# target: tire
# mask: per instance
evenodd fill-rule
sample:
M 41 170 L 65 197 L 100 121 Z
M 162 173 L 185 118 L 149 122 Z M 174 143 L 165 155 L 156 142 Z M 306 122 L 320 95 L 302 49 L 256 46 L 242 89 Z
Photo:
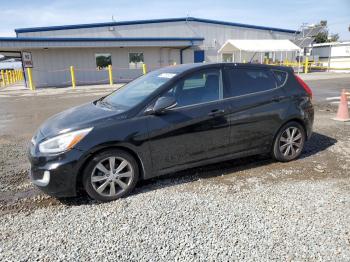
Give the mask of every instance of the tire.
M 298 123 L 294 121 L 291 121 L 284 125 L 280 129 L 275 138 L 273 144 L 273 148 L 272 155 L 274 159 L 278 161 L 285 162 L 291 161 L 297 159 L 301 154 L 303 150 L 305 142 L 306 136 L 303 126 Z
M 136 160 L 127 152 L 120 150 L 107 150 L 109 151 L 104 151 L 95 155 L 85 168 L 83 174 L 83 185 L 85 190 L 90 197 L 101 202 L 106 202 L 116 200 L 129 194 L 134 189 L 139 178 L 139 169 Z M 111 165 L 113 171 L 111 173 Z

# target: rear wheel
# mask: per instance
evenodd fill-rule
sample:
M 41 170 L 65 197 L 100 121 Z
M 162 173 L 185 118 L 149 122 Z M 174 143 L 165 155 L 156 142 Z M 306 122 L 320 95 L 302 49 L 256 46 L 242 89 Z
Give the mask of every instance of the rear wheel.
M 283 126 L 278 133 L 274 141 L 273 151 L 272 153 L 274 158 L 279 161 L 285 162 L 293 160 L 299 157 L 304 147 L 305 141 L 305 137 L 306 137 L 304 129 L 299 123 L 292 121 Z
M 133 190 L 138 180 L 139 174 L 138 166 L 134 158 L 129 154 L 120 150 L 110 150 L 98 154 L 95 156 L 85 169 L 83 176 L 83 184 L 86 191 L 90 197 L 99 201 L 110 201 L 115 200 L 128 194 Z

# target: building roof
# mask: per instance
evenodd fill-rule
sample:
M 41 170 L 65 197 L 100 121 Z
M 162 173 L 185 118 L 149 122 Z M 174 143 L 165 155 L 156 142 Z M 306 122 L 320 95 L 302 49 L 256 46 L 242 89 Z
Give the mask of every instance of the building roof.
M 336 46 L 350 46 L 350 41 L 343 41 L 341 42 L 331 42 L 323 43 L 313 44 L 312 47 L 321 47 Z
M 161 37 L 157 38 L 153 37 L 126 37 L 122 38 L 108 37 L 101 38 L 95 37 L 91 38 L 82 37 L 78 38 L 36 37 L 0 37 L 0 51 L 12 51 L 21 50 L 24 48 L 30 49 L 37 48 L 52 48 L 77 47 L 81 48 L 86 47 L 136 47 L 140 46 L 157 47 L 175 47 L 180 48 L 199 45 L 203 42 L 204 38 L 194 37 Z
M 49 42 L 66 42 L 93 41 L 113 41 L 111 42 L 120 41 L 202 41 L 205 39 L 201 37 L 79 37 L 75 38 L 67 37 L 0 37 L 0 41 L 15 41 L 22 42 L 27 41 L 36 42 L 40 42 L 44 41 Z
M 215 20 L 206 19 L 191 17 L 185 17 L 181 18 L 168 18 L 162 19 L 140 20 L 129 21 L 115 22 L 99 23 L 85 24 L 67 25 L 57 26 L 43 27 L 25 28 L 21 28 L 15 29 L 15 33 L 25 33 L 34 32 L 51 31 L 72 29 L 91 28 L 113 26 L 133 25 L 140 24 L 152 24 L 157 23 L 180 22 L 198 22 L 214 24 L 232 26 L 237 27 L 241 27 L 255 29 L 275 31 L 279 32 L 292 33 L 298 33 L 298 31 L 287 29 L 276 28 L 238 23 L 230 22 Z

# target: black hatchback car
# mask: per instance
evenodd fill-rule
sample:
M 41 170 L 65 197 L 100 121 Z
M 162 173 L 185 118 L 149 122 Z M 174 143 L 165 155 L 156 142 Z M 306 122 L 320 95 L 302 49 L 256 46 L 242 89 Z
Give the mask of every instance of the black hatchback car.
M 134 188 L 138 180 L 145 179 L 184 169 L 240 157 L 270 152 L 277 161 L 291 161 L 301 154 L 305 141 L 311 136 L 314 114 L 311 89 L 295 74 L 293 68 L 251 64 L 217 63 L 214 64 L 191 64 L 169 67 L 151 72 L 131 82 L 107 96 L 93 102 L 69 109 L 50 118 L 40 127 L 32 139 L 29 154 L 31 165 L 30 175 L 34 184 L 47 193 L 58 197 L 75 196 L 80 189 L 84 189 L 89 196 L 100 201 L 111 201 L 126 195 Z

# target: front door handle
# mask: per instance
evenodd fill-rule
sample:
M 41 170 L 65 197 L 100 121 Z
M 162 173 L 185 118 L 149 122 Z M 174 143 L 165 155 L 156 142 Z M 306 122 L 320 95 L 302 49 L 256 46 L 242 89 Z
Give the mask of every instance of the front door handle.
M 224 109 L 215 109 L 208 113 L 209 116 L 215 116 L 222 115 L 226 112 L 225 111 Z

